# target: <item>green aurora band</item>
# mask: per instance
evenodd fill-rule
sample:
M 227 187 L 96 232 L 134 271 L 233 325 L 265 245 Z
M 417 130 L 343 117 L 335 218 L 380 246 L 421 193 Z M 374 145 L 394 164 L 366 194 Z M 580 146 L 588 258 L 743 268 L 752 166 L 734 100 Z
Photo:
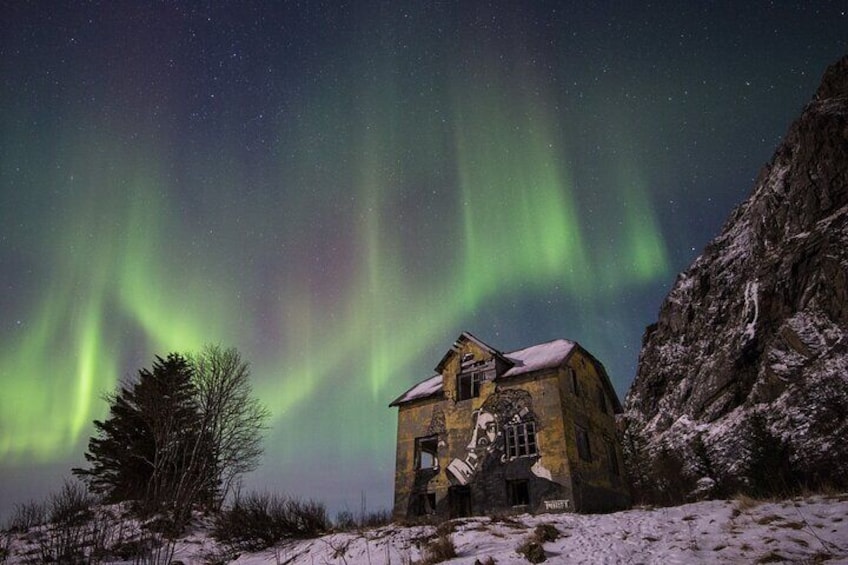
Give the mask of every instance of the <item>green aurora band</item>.
M 493 66 L 475 72 L 486 81 L 458 78 L 400 116 L 391 100 L 410 95 L 389 61 L 375 62 L 374 80 L 349 91 L 319 84 L 303 114 L 299 140 L 264 178 L 222 150 L 190 163 L 179 163 L 156 133 L 144 132 L 129 146 L 117 132 L 125 129 L 105 119 L 98 123 L 97 136 L 58 135 L 53 149 L 58 167 L 40 172 L 38 205 L 50 203 L 40 226 L 45 237 L 25 253 L 38 266 L 39 290 L 15 315 L 24 322 L 0 352 L 0 457 L 6 464 L 58 460 L 83 451 L 92 419 L 104 417 L 107 406 L 99 397 L 158 353 L 195 350 L 207 342 L 237 346 L 253 365 L 256 392 L 275 415 L 266 450 L 287 461 L 315 442 L 344 458 L 391 451 L 394 415 L 385 405 L 411 383 L 427 376 L 419 368 L 437 360 L 433 352 L 447 345 L 472 317 L 502 300 L 527 299 L 553 289 L 575 302 L 587 321 L 606 301 L 631 287 L 668 275 L 668 262 L 649 194 L 649 180 L 634 159 L 624 159 L 609 182 L 605 213 L 588 229 L 584 207 L 574 190 L 569 164 L 567 127 L 559 131 L 546 110 L 555 104 L 552 94 L 531 75 L 520 81 Z M 187 179 L 208 184 L 197 201 L 182 202 L 178 186 Z M 252 182 L 279 184 L 278 195 L 249 198 Z M 575 323 L 567 337 L 583 340 L 593 329 Z M 318 398 L 326 408 L 318 415 L 310 402 Z M 356 426 L 357 432 L 340 439 L 338 431 Z M 39 140 L 23 139 L 33 151 Z

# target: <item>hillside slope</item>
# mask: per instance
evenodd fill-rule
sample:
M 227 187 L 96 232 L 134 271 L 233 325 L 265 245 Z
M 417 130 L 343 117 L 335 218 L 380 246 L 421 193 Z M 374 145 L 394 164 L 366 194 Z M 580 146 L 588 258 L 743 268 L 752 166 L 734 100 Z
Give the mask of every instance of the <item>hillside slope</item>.
M 389 526 L 356 532 L 331 534 L 315 539 L 289 541 L 259 552 L 238 554 L 210 539 L 211 521 L 198 517 L 191 534 L 177 541 L 173 564 L 232 563 L 243 565 L 375 565 L 419 563 L 428 556 L 428 546 L 442 535 L 450 536 L 457 555 L 444 562 L 458 565 L 488 564 L 491 557 L 498 565 L 527 564 L 527 559 L 516 550 L 533 536 L 537 527 L 545 524 L 552 540 L 540 544 L 548 563 L 640 563 L 649 564 L 692 563 L 818 562 L 848 564 L 848 493 L 772 502 L 756 502 L 750 499 L 708 501 L 655 509 L 639 509 L 603 515 L 555 514 L 493 518 L 483 517 L 454 520 L 437 526 Z M 10 550 L 6 563 L 40 563 L 37 531 L 0 535 L 0 562 L 4 562 L 4 549 Z M 140 540 L 133 542 L 133 525 L 127 522 L 121 529 L 121 535 L 107 555 L 139 547 Z M 101 563 L 127 565 L 134 562 L 128 554 L 123 561 L 106 557 Z
M 444 562 L 456 565 L 485 564 L 490 557 L 499 565 L 527 564 L 528 560 L 515 550 L 528 539 L 539 524 L 551 524 L 559 533 L 559 539 L 542 544 L 545 556 L 550 563 L 643 563 L 648 564 L 697 563 L 811 562 L 848 563 L 848 495 L 820 498 L 753 505 L 733 501 L 711 501 L 651 510 L 634 510 L 604 515 L 523 515 L 508 519 L 475 518 L 451 522 L 457 557 Z M 263 554 L 246 555 L 234 562 L 243 565 L 263 565 L 268 563 L 369 565 L 415 563 L 427 554 L 420 549 L 437 534 L 434 527 L 401 528 L 389 526 L 360 534 L 338 534 L 296 544 Z
M 848 361 L 848 60 L 847 56 L 827 69 L 816 95 L 789 130 L 769 165 L 762 170 L 751 196 L 734 211 L 721 232 L 687 270 L 680 274 L 661 308 L 657 323 L 646 329 L 636 377 L 625 401 L 623 424 L 628 463 L 637 493 L 642 499 L 670 503 L 729 493 L 741 488 L 762 492 L 782 491 L 797 484 L 846 484 L 848 473 Z

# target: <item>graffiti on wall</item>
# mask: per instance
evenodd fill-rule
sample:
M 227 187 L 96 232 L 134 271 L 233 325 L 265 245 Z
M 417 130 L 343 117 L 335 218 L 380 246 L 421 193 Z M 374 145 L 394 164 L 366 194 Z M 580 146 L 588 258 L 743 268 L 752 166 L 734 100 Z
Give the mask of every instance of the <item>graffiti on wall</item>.
M 566 494 L 561 484 L 553 481 L 551 472 L 542 465 L 542 454 L 537 445 L 536 433 L 542 424 L 535 413 L 531 393 L 521 389 L 497 390 L 485 399 L 477 410 L 457 417 L 470 418 L 469 426 L 462 426 L 458 429 L 448 429 L 447 406 L 434 406 L 426 432 L 415 444 L 419 458 L 424 451 L 438 458 L 438 453 L 448 454 L 448 465 L 417 466 L 407 508 L 410 517 L 442 512 L 457 516 L 470 515 L 474 507 L 478 513 L 487 509 L 527 505 L 538 506 L 544 501 L 562 499 Z M 433 482 L 445 478 L 450 485 L 446 496 L 437 499 L 438 487 L 433 487 Z
M 528 422 L 534 422 L 534 432 L 536 419 L 532 409 L 532 397 L 526 390 L 511 389 L 495 392 L 486 399 L 480 408 L 472 413 L 472 431 L 466 449 L 465 458 L 454 458 L 449 464 L 445 472 L 453 485 L 466 485 L 473 481 L 486 462 L 494 458 L 501 462 L 505 462 L 509 459 L 506 448 L 506 427 Z

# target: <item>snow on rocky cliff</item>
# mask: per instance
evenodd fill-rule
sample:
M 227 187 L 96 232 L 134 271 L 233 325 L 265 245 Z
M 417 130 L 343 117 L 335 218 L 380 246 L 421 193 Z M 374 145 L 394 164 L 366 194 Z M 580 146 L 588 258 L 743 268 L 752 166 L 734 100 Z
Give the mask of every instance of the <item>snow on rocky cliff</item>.
M 677 280 L 661 308 L 657 322 L 646 329 L 636 377 L 626 400 L 622 424 L 629 467 L 639 496 L 669 503 L 749 487 L 777 489 L 792 484 L 848 483 L 848 365 L 848 56 L 826 70 L 821 86 L 759 177 L 749 198 L 733 211 L 721 233 Z

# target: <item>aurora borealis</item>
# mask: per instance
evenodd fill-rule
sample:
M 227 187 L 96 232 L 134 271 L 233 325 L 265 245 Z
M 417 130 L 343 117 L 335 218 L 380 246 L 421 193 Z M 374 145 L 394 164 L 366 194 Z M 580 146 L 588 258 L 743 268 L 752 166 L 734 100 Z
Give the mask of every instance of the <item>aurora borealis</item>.
M 622 398 L 634 373 L 643 328 L 653 321 L 666 290 L 748 192 L 791 121 L 813 94 L 824 68 L 845 52 L 848 17 L 840 3 L 720 3 L 619 8 L 559 2 L 49 3 L 7 3 L 0 21 L 0 89 L 0 519 L 17 503 L 53 490 L 82 458 L 93 420 L 107 413 L 101 395 L 159 355 L 199 349 L 205 342 L 237 347 L 251 364 L 255 390 L 274 414 L 262 466 L 247 486 L 320 498 L 333 509 L 358 509 L 362 492 L 373 509 L 391 504 L 395 414 L 387 404 L 414 383 L 426 377 L 462 329 L 506 351 L 563 336 L 578 341 L 604 362 Z

